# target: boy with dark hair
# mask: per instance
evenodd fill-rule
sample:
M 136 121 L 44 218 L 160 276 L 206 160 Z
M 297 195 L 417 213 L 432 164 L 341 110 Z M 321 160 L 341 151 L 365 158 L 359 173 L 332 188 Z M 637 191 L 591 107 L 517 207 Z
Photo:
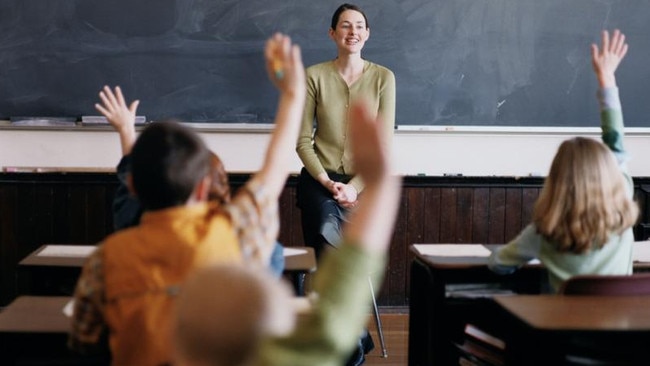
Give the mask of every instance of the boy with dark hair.
M 107 334 L 113 365 L 162 365 L 171 362 L 170 320 L 178 288 L 190 272 L 198 268 L 217 263 L 257 262 L 261 268 L 266 265 L 279 230 L 277 202 L 286 180 L 305 98 L 304 70 L 297 46 L 292 46 L 288 37 L 277 34 L 267 42 L 265 56 L 269 77 L 281 93 L 273 132 L 262 169 L 251 178 L 229 204 L 219 206 L 207 202 L 210 189 L 209 165 L 210 153 L 201 140 L 193 131 L 174 123 L 156 123 L 144 130 L 132 147 L 132 173 L 128 183 L 145 209 L 139 225 L 118 232 L 106 238 L 85 264 L 75 292 L 75 307 L 70 338 L 71 347 L 82 350 L 98 345 L 103 334 Z M 103 103 L 97 107 L 110 119 L 123 125 L 114 125 L 118 130 L 133 123 L 137 102 L 127 105 L 118 87 L 114 94 L 108 87 L 100 95 Z M 281 73 L 275 72 L 278 64 L 282 66 Z
M 153 125 L 144 132 L 137 141 L 133 148 L 132 155 L 132 186 L 145 210 L 152 211 L 185 204 L 193 193 L 208 177 L 210 154 L 202 140 L 195 134 L 173 122 L 160 122 Z

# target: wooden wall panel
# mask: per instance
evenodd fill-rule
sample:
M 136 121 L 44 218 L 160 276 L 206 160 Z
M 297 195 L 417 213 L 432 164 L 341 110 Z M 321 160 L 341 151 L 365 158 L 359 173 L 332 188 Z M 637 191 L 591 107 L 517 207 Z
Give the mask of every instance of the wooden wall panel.
M 377 289 L 380 306 L 404 306 L 408 305 L 409 269 L 413 257 L 409 245 L 416 243 L 504 243 L 513 238 L 531 219 L 533 206 L 543 183 L 542 178 L 456 177 L 405 177 L 403 183 L 402 200 L 392 240 L 385 281 L 381 289 Z M 43 243 L 85 244 L 98 242 L 112 231 L 111 205 L 117 182 L 114 175 L 98 173 L 32 174 L 0 173 L 0 306 L 9 302 L 19 293 L 21 284 L 16 281 L 16 263 Z M 296 207 L 295 188 L 297 177 L 289 177 L 279 203 L 281 226 L 279 241 L 286 246 L 303 246 L 300 220 L 300 210 Z M 650 178 L 635 178 L 637 199 L 641 208 L 640 223 L 649 225 L 650 188 Z M 232 174 L 230 180 L 234 192 L 249 178 L 248 174 Z M 639 224 L 635 230 L 639 239 L 644 232 Z
M 456 210 L 457 218 L 455 224 L 455 232 L 456 234 L 455 243 L 473 243 L 472 233 L 473 211 L 473 189 L 464 187 L 457 189 Z
M 522 190 L 522 202 L 521 217 L 522 225 L 525 226 L 532 221 L 534 205 L 537 198 L 539 196 L 540 188 L 530 187 L 523 187 Z
M 434 188 L 426 187 L 422 188 L 418 187 L 414 188 L 403 188 L 416 191 L 423 190 L 424 194 L 424 210 L 419 215 L 417 211 L 412 213 L 412 215 L 425 222 L 424 228 L 423 243 L 441 243 L 441 217 L 443 211 L 441 205 L 441 188 Z
M 489 195 L 490 189 L 485 187 L 481 187 L 473 189 L 473 207 L 471 219 L 472 221 L 472 243 L 488 243 L 489 208 Z
M 487 243 L 489 244 L 504 243 L 505 223 L 505 189 L 500 187 L 490 188 L 489 197 L 489 206 L 488 213 L 489 211 L 488 230 L 488 239 Z
M 403 260 L 391 260 L 394 258 L 406 258 L 411 237 L 412 233 L 417 231 L 417 228 L 412 228 L 408 220 L 402 220 L 398 219 L 394 228 L 394 232 L 389 252 L 389 261 L 387 265 L 384 283 L 381 290 L 376 289 L 379 304 L 385 305 L 396 306 L 402 305 L 403 301 L 406 297 L 407 269 L 408 264 Z M 402 192 L 400 203 L 398 217 L 404 218 L 408 216 L 411 209 L 410 204 L 413 203 L 417 205 L 422 204 L 412 201 L 411 192 Z M 420 224 L 416 222 L 416 226 Z
M 440 242 L 445 243 L 456 243 L 456 231 L 455 233 L 457 218 L 457 188 L 446 187 L 441 189 L 440 196 Z M 425 216 L 425 224 L 426 226 L 427 220 Z
M 514 237 L 522 230 L 522 188 L 506 188 L 505 193 L 505 212 L 504 233 L 504 237 L 501 243 L 505 242 Z

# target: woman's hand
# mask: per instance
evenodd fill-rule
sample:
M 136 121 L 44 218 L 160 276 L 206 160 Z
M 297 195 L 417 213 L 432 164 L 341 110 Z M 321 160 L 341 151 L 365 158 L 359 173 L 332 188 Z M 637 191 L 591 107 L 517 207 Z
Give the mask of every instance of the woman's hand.
M 346 208 L 351 208 L 355 206 L 358 198 L 358 193 L 355 187 L 349 184 L 345 184 L 340 182 L 334 182 L 334 191 L 333 198 L 337 200 L 338 204 Z

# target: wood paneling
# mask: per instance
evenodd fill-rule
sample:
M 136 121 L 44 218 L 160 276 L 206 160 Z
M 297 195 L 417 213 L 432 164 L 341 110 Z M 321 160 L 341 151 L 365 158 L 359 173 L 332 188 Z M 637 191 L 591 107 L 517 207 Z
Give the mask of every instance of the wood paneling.
M 504 243 L 511 239 L 530 221 L 533 207 L 543 182 L 541 178 L 465 177 L 405 177 L 397 222 L 394 231 L 385 281 L 379 292 L 379 305 L 408 306 L 409 269 L 412 258 L 408 247 L 414 243 Z M 26 255 L 45 243 L 85 244 L 98 242 L 112 231 L 111 205 L 117 182 L 113 173 L 2 173 L 0 179 L 0 306 L 12 300 L 22 288 L 16 277 L 16 264 Z M 281 229 L 279 241 L 287 246 L 303 246 L 299 209 L 296 205 L 295 188 L 297 178 L 293 175 L 288 180 L 279 202 Z M 640 223 L 650 223 L 650 188 L 650 178 L 635 178 L 637 200 L 641 208 Z M 249 174 L 231 174 L 230 180 L 234 192 L 248 179 Z M 635 231 L 638 239 L 646 239 L 647 231 L 639 224 Z

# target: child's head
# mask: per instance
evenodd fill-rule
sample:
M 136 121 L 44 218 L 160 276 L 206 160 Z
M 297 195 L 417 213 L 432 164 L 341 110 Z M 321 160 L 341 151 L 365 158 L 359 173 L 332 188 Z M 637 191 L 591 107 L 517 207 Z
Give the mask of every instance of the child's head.
M 220 265 L 201 269 L 191 274 L 183 286 L 176 304 L 176 311 L 173 325 L 175 364 L 182 366 L 199 365 L 248 365 L 256 357 L 260 344 L 266 337 L 287 335 L 295 327 L 296 313 L 291 303 L 291 291 L 288 286 L 260 269 L 234 265 Z
M 582 253 L 594 245 L 598 247 L 604 244 L 611 233 L 619 233 L 635 223 L 639 211 L 627 190 L 625 179 L 612 152 L 603 143 L 587 138 L 578 137 L 563 142 L 554 159 L 548 176 L 534 208 L 533 221 L 542 235 L 556 244 L 558 250 L 576 253 Z
M 210 163 L 210 153 L 199 136 L 189 129 L 173 122 L 156 122 L 145 129 L 134 144 L 132 151 L 132 167 L 131 171 L 133 188 L 145 210 L 156 210 L 186 204 L 198 185 L 208 174 Z

